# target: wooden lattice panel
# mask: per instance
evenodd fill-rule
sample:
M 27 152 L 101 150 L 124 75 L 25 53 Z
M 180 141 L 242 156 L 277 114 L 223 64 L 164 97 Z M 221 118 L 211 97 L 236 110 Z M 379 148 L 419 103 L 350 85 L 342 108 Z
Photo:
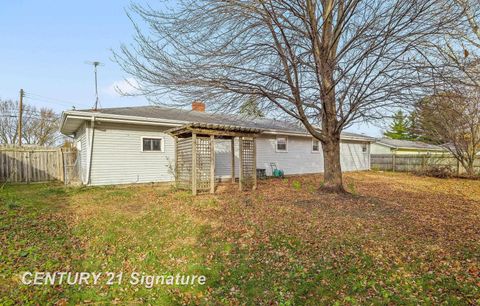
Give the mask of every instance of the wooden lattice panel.
M 182 188 L 189 189 L 191 188 L 192 176 L 192 138 L 177 138 L 177 150 L 176 155 L 177 153 L 176 175 L 177 187 Z
M 210 190 L 210 177 L 211 155 L 211 149 L 210 138 L 197 137 L 196 142 L 196 148 L 197 158 L 196 165 L 197 169 L 196 172 L 196 176 L 197 190 Z
M 242 153 L 242 169 L 239 170 L 242 171 L 242 185 L 247 188 L 252 188 L 256 182 L 254 177 L 256 169 L 255 157 L 255 140 L 253 139 L 243 138 L 245 139 L 241 139 L 242 142 L 240 155 Z

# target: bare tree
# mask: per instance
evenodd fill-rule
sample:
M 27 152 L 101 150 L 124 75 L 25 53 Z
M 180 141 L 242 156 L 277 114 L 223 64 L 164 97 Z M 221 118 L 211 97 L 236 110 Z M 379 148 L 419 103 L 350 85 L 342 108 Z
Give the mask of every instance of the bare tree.
M 43 108 L 39 110 L 33 106 L 24 103 L 24 108 L 22 120 L 22 142 L 26 144 L 44 146 L 56 145 L 61 136 L 58 130 L 59 118 L 51 109 Z M 6 100 L 4 101 L 0 101 L 0 143 L 7 144 L 16 144 L 18 141 L 18 111 L 17 103 L 11 100 Z
M 256 99 L 264 110 L 284 113 L 302 123 L 310 134 L 321 142 L 325 164 L 325 190 L 343 191 L 340 161 L 340 133 L 354 122 L 381 118 L 388 109 L 406 101 L 405 96 L 415 93 L 415 88 L 421 85 L 414 59 L 420 52 L 418 46 L 447 30 L 458 17 L 450 12 L 457 11 L 457 6 L 441 7 L 433 0 L 408 1 L 404 0 L 309 0 L 181 1 L 177 10 L 161 10 L 134 4 L 129 15 L 134 22 L 136 30 L 135 44 L 123 46 L 113 55 L 125 71 L 137 78 L 139 91 L 154 100 L 167 94 L 177 97 L 176 103 L 183 103 L 187 100 L 202 99 L 220 111 L 235 111 L 249 99 Z M 135 17 L 148 24 L 149 29 L 143 32 Z
M 421 134 L 445 146 L 461 164 L 465 168 L 468 175 L 474 175 L 474 163 L 478 152 L 480 152 L 480 91 L 473 91 L 469 88 L 460 96 L 456 93 L 443 93 L 420 100 L 416 106 L 415 112 L 418 122 L 417 128 Z
M 25 144 L 32 144 L 42 146 L 52 146 L 58 144 L 59 139 L 63 137 L 59 134 L 59 117 L 52 109 L 44 108 L 38 110 L 35 108 L 29 108 L 26 112 L 27 121 L 24 127 L 23 137 Z
M 437 5 L 446 5 L 453 13 L 459 16 L 454 27 L 450 27 L 443 36 L 433 41 L 426 41 L 422 48 L 423 58 L 419 58 L 422 67 L 419 71 L 425 75 L 432 82 L 426 97 L 420 100 L 415 107 L 414 115 L 417 121 L 416 129 L 422 137 L 434 142 L 445 145 L 466 170 L 468 174 L 472 175 L 474 171 L 473 164 L 477 153 L 480 149 L 480 116 L 480 68 L 480 31 L 479 27 L 480 15 L 480 2 L 476 0 L 446 0 L 437 2 Z
M 18 142 L 18 120 L 16 111 L 19 111 L 16 107 L 17 103 L 11 100 L 0 100 L 0 143 L 5 144 L 14 144 Z
M 453 26 L 447 29 L 443 36 L 431 41 L 427 41 L 421 45 L 423 58 L 420 58 L 422 70 L 432 82 L 433 81 L 430 94 L 435 94 L 447 92 L 457 92 L 461 96 L 465 86 L 478 87 L 480 84 L 478 75 L 479 71 L 478 66 L 480 62 L 480 31 L 479 27 L 480 15 L 480 1 L 476 0 L 445 0 L 437 2 L 437 5 L 451 9 L 448 14 L 456 14 L 458 18 Z M 435 16 L 436 19 L 442 16 Z

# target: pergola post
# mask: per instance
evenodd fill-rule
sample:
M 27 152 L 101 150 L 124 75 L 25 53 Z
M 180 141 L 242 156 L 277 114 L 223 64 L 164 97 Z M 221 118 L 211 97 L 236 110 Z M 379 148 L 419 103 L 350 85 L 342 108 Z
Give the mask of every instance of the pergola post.
M 257 189 L 257 174 L 256 167 L 257 169 L 256 156 L 256 139 L 257 138 L 253 137 L 253 185 L 252 189 L 255 190 Z
M 191 179 L 192 189 L 192 195 L 197 195 L 197 177 L 196 173 L 197 169 L 197 153 L 196 138 L 196 134 L 194 133 L 192 133 L 192 171 L 191 175 L 192 175 Z
M 215 142 L 215 138 L 212 134 L 210 137 L 210 193 L 212 193 L 212 195 L 215 191 L 215 148 L 214 144 Z
M 243 157 L 243 138 L 241 137 L 239 137 L 239 190 L 242 191 L 243 171 L 244 164 Z
M 175 166 L 174 170 L 175 182 L 175 187 L 179 188 L 178 187 L 179 183 L 179 162 L 178 145 L 178 137 L 175 136 L 174 138 L 175 148 Z
M 231 140 L 231 177 L 232 183 L 235 183 L 235 146 L 234 137 L 232 137 Z
M 256 166 L 256 149 L 255 136 L 262 132 L 260 129 L 219 124 L 201 123 L 189 123 L 180 127 L 174 128 L 166 132 L 175 138 L 176 164 L 175 174 L 177 183 L 183 187 L 190 188 L 193 195 L 197 195 L 199 191 L 208 191 L 215 193 L 215 138 L 231 139 L 231 175 L 232 183 L 236 182 L 235 140 L 238 136 L 239 148 L 239 188 L 241 191 L 245 189 L 245 179 L 248 179 L 248 187 L 252 178 L 254 184 L 253 189 L 257 187 Z M 253 137 L 253 147 L 251 143 Z M 182 154 L 178 154 L 181 149 Z M 207 164 L 210 159 L 210 165 Z M 253 173 L 249 173 L 251 172 L 253 166 Z

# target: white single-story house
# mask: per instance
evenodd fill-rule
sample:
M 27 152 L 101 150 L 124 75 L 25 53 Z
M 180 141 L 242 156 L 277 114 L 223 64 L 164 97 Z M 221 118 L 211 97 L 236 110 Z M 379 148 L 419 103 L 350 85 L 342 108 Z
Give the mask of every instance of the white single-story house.
M 78 150 L 78 169 L 81 182 L 86 185 L 107 185 L 174 181 L 175 149 L 175 140 L 166 130 L 192 123 L 213 124 L 227 124 L 233 126 L 252 128 L 263 131 L 256 137 L 256 167 L 266 170 L 267 175 L 271 175 L 271 163 L 274 163 L 288 175 L 323 173 L 324 167 L 321 144 L 309 134 L 301 126 L 283 121 L 261 118 L 247 118 L 236 115 L 206 113 L 204 105 L 197 103 L 192 104 L 193 109 L 189 110 L 152 106 L 109 108 L 95 110 L 76 110 L 66 111 L 62 114 L 60 132 L 72 137 Z M 362 135 L 344 132 L 341 136 L 341 164 L 343 171 L 358 171 L 370 169 L 370 144 L 375 139 Z M 231 178 L 231 140 L 215 139 L 215 176 L 217 180 Z M 238 162 L 235 162 L 236 170 L 235 176 L 238 176 Z M 234 159 L 238 158 L 237 147 Z
M 371 144 L 371 154 L 394 154 L 399 155 L 422 154 L 449 154 L 449 151 L 447 149 L 437 145 L 434 145 L 418 141 L 401 140 L 397 139 L 384 138 L 380 138 Z

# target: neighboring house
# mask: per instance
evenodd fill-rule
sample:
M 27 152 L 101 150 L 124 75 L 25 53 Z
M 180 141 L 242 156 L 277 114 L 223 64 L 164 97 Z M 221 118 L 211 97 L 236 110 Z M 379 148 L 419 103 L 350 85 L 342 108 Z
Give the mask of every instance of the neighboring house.
M 269 176 L 271 172 L 270 163 L 275 163 L 288 175 L 314 173 L 322 173 L 324 169 L 321 144 L 310 135 L 300 126 L 282 121 L 262 118 L 254 119 L 231 115 L 205 113 L 204 103 L 192 103 L 193 111 L 155 106 L 112 108 L 94 110 L 79 110 L 65 111 L 62 115 L 60 131 L 66 135 L 72 136 L 78 150 L 78 162 L 81 181 L 87 185 L 103 185 L 174 181 L 173 171 L 175 163 L 175 140 L 165 131 L 191 123 L 224 124 L 235 126 L 260 129 L 262 133 L 256 138 L 257 150 L 257 168 L 265 168 Z M 370 170 L 370 144 L 374 139 L 366 136 L 350 133 L 341 133 L 341 164 L 344 171 Z M 217 179 L 226 179 L 231 177 L 231 151 L 230 140 L 215 139 L 215 175 Z M 234 163 L 238 177 L 238 161 Z M 238 160 L 238 152 L 234 153 Z
M 447 154 L 450 152 L 448 150 L 440 146 L 424 143 L 425 142 L 403 140 L 384 138 L 380 138 L 382 139 L 377 139 L 377 141 L 371 144 L 371 154 L 411 154 Z

